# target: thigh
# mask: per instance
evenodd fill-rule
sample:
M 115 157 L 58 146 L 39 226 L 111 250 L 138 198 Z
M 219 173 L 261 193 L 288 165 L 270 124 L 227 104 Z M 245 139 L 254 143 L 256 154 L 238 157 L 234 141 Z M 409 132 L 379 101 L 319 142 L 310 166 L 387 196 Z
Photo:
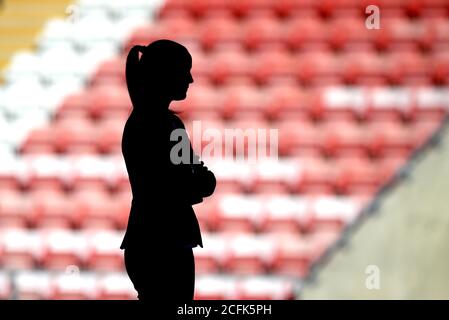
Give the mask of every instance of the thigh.
M 177 253 L 176 264 L 176 269 L 172 271 L 175 276 L 172 279 L 172 287 L 177 291 L 175 295 L 179 300 L 193 300 L 194 295 L 195 277 L 195 268 L 193 252 L 191 248 L 187 249 L 184 249 Z
M 169 256 L 167 256 L 163 259 L 164 269 L 162 273 L 165 278 L 164 283 L 164 287 L 161 291 L 161 294 L 165 294 L 169 299 L 182 301 L 193 300 L 194 295 L 195 275 L 195 269 L 193 252 L 191 248 L 186 249 L 180 249 L 169 252 Z
M 195 279 L 195 271 L 193 251 L 190 249 L 182 249 L 163 251 L 157 250 L 141 252 L 142 250 L 125 249 L 125 262 L 126 270 L 138 294 L 140 300 L 148 299 L 163 300 L 179 300 L 184 301 L 193 299 Z

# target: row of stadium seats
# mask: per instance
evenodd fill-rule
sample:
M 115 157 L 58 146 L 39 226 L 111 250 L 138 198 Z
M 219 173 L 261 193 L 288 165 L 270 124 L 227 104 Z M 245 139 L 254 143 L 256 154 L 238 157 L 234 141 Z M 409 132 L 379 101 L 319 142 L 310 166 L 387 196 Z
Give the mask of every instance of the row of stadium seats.
M 368 51 L 348 51 L 337 54 L 325 49 L 313 49 L 297 53 L 291 53 L 280 47 L 248 54 L 239 48 L 231 47 L 228 49 L 205 53 L 201 50 L 192 50 L 192 54 L 198 59 L 194 60 L 192 70 L 195 80 L 211 83 L 215 85 L 228 84 L 251 84 L 263 87 L 278 84 L 293 84 L 318 85 L 361 84 L 374 86 L 406 84 L 415 85 L 442 84 L 447 83 L 449 71 L 449 62 L 446 51 L 437 51 L 431 54 L 418 53 L 411 50 L 389 51 L 381 55 Z M 103 62 L 95 72 L 92 79 L 93 83 L 103 82 L 124 83 L 124 55 Z
M 122 10 L 120 15 L 111 15 L 104 11 L 91 11 L 85 8 L 73 5 L 68 8 L 73 10 L 71 19 L 52 19 L 46 24 L 37 41 L 38 45 L 38 49 L 42 52 L 49 50 L 56 46 L 63 45 L 76 51 L 81 52 L 88 50 L 98 45 L 109 44 L 118 49 L 121 42 L 129 33 L 129 29 L 139 24 L 147 23 L 150 18 L 148 12 L 144 10 L 140 11 L 136 10 L 131 14 L 127 14 L 126 10 Z M 147 1 L 147 5 L 152 5 L 152 1 Z
M 0 272 L 0 299 L 8 299 L 13 295 L 12 288 L 16 289 L 14 295 L 15 299 L 98 299 L 105 300 L 109 299 L 118 300 L 125 299 L 136 300 L 136 293 L 126 274 L 114 272 L 77 272 L 75 268 L 72 272 L 23 271 L 16 272 L 11 278 L 6 272 Z M 265 276 L 251 276 L 243 277 L 229 276 L 217 274 L 213 275 L 198 276 L 196 282 L 195 299 L 269 300 L 279 300 L 292 299 L 299 288 L 291 284 L 288 280 L 281 277 Z
M 371 122 L 361 125 L 345 121 L 326 121 L 315 124 L 307 120 L 303 121 L 298 119 L 271 123 L 262 120 L 248 120 L 238 120 L 227 122 L 210 120 L 206 121 L 191 122 L 186 129 L 198 151 L 201 155 L 210 144 L 215 148 L 213 156 L 223 158 L 227 149 L 235 155 L 248 157 L 253 152 L 262 152 L 265 148 L 267 156 L 270 150 L 278 152 L 282 156 L 291 155 L 306 150 L 310 150 L 328 156 L 349 155 L 382 157 L 387 154 L 396 155 L 407 155 L 425 142 L 440 125 L 441 119 L 431 119 L 404 125 L 395 121 Z M 32 130 L 18 150 L 23 154 L 50 153 L 81 155 L 98 154 L 116 155 L 121 153 L 121 140 L 125 120 L 116 119 L 107 121 L 94 122 L 87 118 L 68 118 L 64 121 L 55 121 L 50 125 L 40 127 Z M 225 140 L 225 136 L 235 140 L 231 144 Z M 278 150 L 271 150 L 278 146 Z
M 289 196 L 281 192 L 277 193 L 273 190 L 267 194 L 260 193 L 250 196 L 240 196 L 236 193 L 225 189 L 213 199 L 208 200 L 196 207 L 197 214 L 203 229 L 207 231 L 240 230 L 248 232 L 263 232 L 277 230 L 293 230 L 297 232 L 312 232 L 322 226 L 330 225 L 337 229 L 351 222 L 356 218 L 371 195 L 363 194 L 349 197 L 332 195 L 315 194 L 296 196 Z M 40 189 L 24 193 L 9 190 L 0 192 L 0 212 L 1 226 L 6 227 L 58 228 L 105 229 L 125 229 L 130 208 L 131 194 L 127 191 L 112 195 L 93 189 L 85 189 L 68 194 L 49 189 Z
M 89 75 L 97 66 L 102 61 L 108 58 L 112 58 L 118 51 L 114 42 L 110 43 L 97 43 L 83 52 L 78 52 L 66 43 L 56 44 L 45 50 L 34 52 L 22 52 L 14 56 L 9 67 L 5 71 L 5 78 L 9 81 L 25 78 L 30 75 L 37 77 L 47 83 L 53 83 L 63 81 L 65 77 L 72 79 L 81 79 Z
M 328 48 L 334 50 L 349 50 L 357 46 L 358 50 L 365 48 L 379 50 L 409 48 L 416 50 L 434 50 L 436 45 L 449 40 L 446 32 L 449 26 L 446 17 L 423 19 L 418 20 L 399 17 L 382 16 L 382 31 L 374 29 L 368 29 L 365 25 L 365 19 L 359 15 L 353 17 L 343 16 L 328 20 L 322 20 L 318 17 L 301 15 L 286 19 L 279 19 L 270 11 L 255 11 L 253 16 L 249 16 L 242 20 L 233 18 L 231 14 L 225 11 L 214 12 L 209 16 L 202 19 L 195 19 L 182 12 L 175 11 L 165 15 L 163 20 L 156 25 L 152 24 L 143 25 L 135 30 L 125 43 L 124 48 L 128 49 L 132 43 L 147 43 L 158 38 L 164 38 L 171 34 L 183 41 L 196 41 L 204 50 L 213 50 L 219 46 L 232 44 L 248 51 L 258 50 L 275 46 L 296 50 L 312 48 Z
M 234 231 L 230 233 L 204 233 L 203 237 L 206 244 L 203 248 L 195 249 L 195 256 L 196 274 L 207 274 L 223 272 L 239 275 L 260 275 L 268 272 L 286 276 L 298 277 L 302 278 L 307 275 L 310 265 L 322 256 L 330 246 L 338 239 L 339 230 L 330 228 L 322 228 L 310 235 L 302 236 L 292 232 L 276 232 L 257 235 Z M 81 269 L 100 271 L 124 271 L 123 252 L 119 248 L 123 233 L 107 231 L 90 231 L 86 230 L 79 232 L 61 229 L 31 231 L 13 228 L 3 230 L 0 239 L 0 264 L 7 270 L 17 270 L 39 268 L 47 270 L 66 270 L 74 265 Z
M 173 103 L 173 109 L 179 111 L 184 119 L 195 120 L 195 116 L 204 116 L 200 120 L 215 118 L 226 120 L 246 118 L 256 120 L 263 118 L 271 120 L 297 119 L 302 121 L 340 118 L 347 121 L 394 120 L 398 121 L 433 118 L 440 121 L 447 111 L 448 106 L 447 99 L 448 91 L 444 89 L 432 89 L 428 87 L 399 87 L 395 88 L 383 87 L 376 87 L 369 89 L 361 87 L 331 87 L 321 90 L 299 89 L 291 85 L 275 85 L 262 89 L 249 85 L 233 85 L 217 88 L 204 84 L 194 83 L 188 100 Z M 123 122 L 129 114 L 131 106 L 126 88 L 121 84 L 112 84 L 93 86 L 89 91 L 79 91 L 66 97 L 56 112 L 55 118 L 70 118 L 89 117 L 93 119 L 114 118 Z M 273 122 L 270 126 L 279 125 Z M 261 122 L 262 127 L 267 126 Z
M 289 16 L 299 16 L 305 12 L 309 14 L 317 14 L 323 17 L 344 16 L 347 12 L 352 13 L 357 12 L 361 15 L 365 13 L 365 8 L 374 3 L 369 1 L 349 0 L 339 0 L 335 1 L 321 0 L 316 1 L 310 0 L 285 0 L 281 1 L 273 0 L 247 0 L 239 1 L 215 0 L 211 1 L 205 0 L 194 0 L 190 1 L 174 0 L 166 1 L 159 12 L 163 19 L 165 14 L 177 11 L 187 11 L 191 15 L 199 17 L 210 14 L 212 12 L 226 10 L 238 17 L 246 17 L 255 12 L 262 11 L 269 11 L 282 17 Z M 430 0 L 418 1 L 396 0 L 391 1 L 387 0 L 376 1 L 376 5 L 389 14 L 403 14 L 413 17 L 440 16 L 449 13 L 448 3 L 443 0 Z
M 257 192 L 267 188 L 272 191 L 277 189 L 287 192 L 311 193 L 315 187 L 317 192 L 330 193 L 343 193 L 356 194 L 366 189 L 367 194 L 371 194 L 390 179 L 394 174 L 405 162 L 407 155 L 399 154 L 373 160 L 351 154 L 330 161 L 317 154 L 304 154 L 300 159 L 278 159 L 274 158 L 238 160 L 223 158 L 204 159 L 215 173 L 220 184 L 231 186 L 235 192 Z M 20 158 L 12 157 L 9 162 L 5 162 L 0 179 L 0 184 L 5 188 L 34 190 L 47 189 L 58 191 L 70 190 L 95 189 L 103 192 L 112 191 L 129 190 L 129 182 L 121 156 L 103 159 L 92 156 L 67 157 L 41 156 L 37 155 Z
M 225 90 L 215 90 L 205 86 L 194 87 L 189 101 L 178 103 L 175 107 L 185 119 L 194 120 L 202 119 L 201 128 L 207 128 L 213 126 L 230 128 L 247 127 L 252 121 L 256 128 L 275 128 L 280 129 L 291 125 L 283 119 L 295 119 L 310 130 L 315 131 L 321 126 L 315 126 L 310 122 L 322 120 L 331 123 L 336 120 L 348 128 L 358 127 L 366 136 L 375 127 L 382 127 L 385 121 L 385 129 L 394 128 L 402 130 L 419 128 L 415 134 L 423 138 L 437 126 L 447 111 L 447 90 L 423 88 L 416 90 L 416 94 L 411 94 L 411 89 L 375 90 L 370 94 L 360 89 L 348 89 L 336 88 L 324 90 L 320 96 L 282 86 L 269 88 L 270 95 L 266 97 L 258 90 L 245 86 L 236 87 Z M 55 123 L 59 129 L 54 128 L 65 136 L 69 135 L 73 126 L 81 125 L 92 130 L 97 129 L 102 139 L 107 138 L 102 143 L 108 150 L 108 143 L 116 144 L 130 110 L 129 97 L 122 87 L 114 85 L 96 89 L 88 93 L 74 93 L 66 97 L 56 112 L 55 117 L 64 121 Z M 70 85 L 64 90 L 59 90 L 62 84 L 45 93 L 44 97 L 23 95 L 18 86 L 10 90 L 5 90 L 0 108 L 4 115 L 0 117 L 1 141 L 16 145 L 22 143 L 30 128 L 36 128 L 35 134 L 39 134 L 41 140 L 51 128 L 46 129 L 45 124 L 51 117 L 51 110 L 55 109 L 58 101 L 70 90 Z M 418 122 L 412 126 L 401 125 L 404 120 Z M 353 121 L 365 121 L 364 125 L 356 125 Z M 86 118 L 101 120 L 96 122 L 89 122 Z M 234 120 L 227 124 L 222 120 Z M 36 138 L 30 137 L 28 144 Z M 53 149 L 49 141 L 47 148 Z M 267 120 L 278 120 L 271 123 Z M 11 113 L 16 114 L 11 119 Z M 55 139 L 52 133 L 50 139 Z M 186 125 L 191 126 L 190 120 Z M 398 122 L 390 125 L 389 122 Z
M 340 83 L 377 85 L 394 84 L 426 85 L 430 83 L 443 84 L 447 82 L 449 62 L 445 50 L 425 55 L 408 50 L 396 52 L 391 51 L 381 55 L 367 51 L 344 52 L 336 55 L 326 50 L 315 49 L 305 52 L 292 54 L 282 49 L 267 50 L 249 54 L 235 48 L 230 48 L 224 51 L 219 50 L 213 53 L 191 52 L 198 58 L 194 60 L 192 71 L 196 79 L 203 82 L 207 81 L 215 85 L 226 84 L 252 84 L 260 86 L 267 86 L 279 83 L 329 85 L 336 85 Z M 79 53 L 70 47 L 59 45 L 38 54 L 20 53 L 15 56 L 5 75 L 11 85 L 17 80 L 32 78 L 41 81 L 45 84 L 64 81 L 81 81 L 86 73 L 94 73 L 91 83 L 117 83 L 124 84 L 124 56 L 115 56 L 117 49 L 107 44 L 97 44 L 84 53 Z M 60 59 L 54 60 L 64 55 L 64 59 Z
M 221 88 L 221 92 L 241 90 L 260 92 L 265 89 L 277 95 L 290 92 L 296 87 L 297 81 L 316 86 L 315 91 L 305 87 L 297 93 L 302 98 L 308 98 L 307 93 L 315 93 L 320 86 L 337 86 L 342 83 L 374 86 L 373 95 L 367 95 L 365 99 L 379 95 L 384 91 L 391 91 L 390 100 L 401 95 L 410 95 L 405 89 L 405 94 L 396 88 L 385 87 L 387 83 L 408 85 L 400 88 L 415 88 L 420 90 L 414 95 L 418 98 L 432 91 L 444 90 L 444 86 L 439 89 L 427 87 L 432 82 L 443 84 L 447 81 L 449 61 L 443 55 L 428 59 L 413 55 L 400 54 L 393 58 L 374 61 L 365 54 L 359 56 L 352 54 L 342 61 L 324 52 L 305 53 L 301 58 L 288 58 L 281 52 L 253 56 L 241 55 L 235 51 L 228 51 L 227 53 L 211 56 L 193 63 L 193 72 L 196 82 L 192 92 L 200 90 L 207 94 L 209 90 L 216 95 L 220 91 L 212 86 L 224 84 L 230 86 L 225 89 Z M 13 106 L 19 105 L 32 106 L 24 97 L 13 99 L 18 87 L 25 87 L 37 97 L 36 107 L 39 107 L 46 102 L 39 99 L 44 95 L 52 97 L 61 90 L 66 94 L 80 89 L 83 74 L 93 72 L 92 84 L 102 83 L 96 90 L 99 94 L 107 88 L 117 90 L 117 95 L 121 95 L 124 89 L 124 57 L 108 59 L 115 51 L 96 48 L 102 52 L 88 63 L 80 56 L 72 54 L 73 60 L 68 56 L 66 61 L 72 61 L 60 68 L 49 58 L 51 67 L 47 68 L 34 57 L 30 59 L 18 54 L 16 60 L 30 60 L 21 65 L 33 64 L 33 67 L 15 70 L 8 85 L 2 88 L 0 94 L 3 98 L 0 107 L 9 108 L 14 112 Z M 422 65 L 422 61 L 433 61 L 431 66 Z M 203 99 L 210 99 L 214 96 L 208 95 Z M 100 59 L 101 65 L 95 67 Z M 84 64 L 78 68 L 79 63 Z

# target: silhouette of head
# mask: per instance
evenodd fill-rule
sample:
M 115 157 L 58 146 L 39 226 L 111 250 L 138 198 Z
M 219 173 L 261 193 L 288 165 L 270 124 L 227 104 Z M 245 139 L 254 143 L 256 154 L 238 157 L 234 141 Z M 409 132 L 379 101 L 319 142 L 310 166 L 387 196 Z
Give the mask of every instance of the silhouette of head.
M 134 46 L 130 51 L 128 55 L 126 69 L 126 77 L 128 88 L 135 109 L 141 102 L 153 99 L 157 99 L 168 103 L 174 100 L 182 100 L 186 98 L 187 91 L 190 83 L 194 83 L 190 72 L 192 65 L 192 58 L 187 49 L 179 43 L 169 40 L 164 39 L 155 41 L 146 46 Z M 142 54 L 139 60 L 139 52 Z M 149 106 L 142 106 L 145 108 L 151 107 Z

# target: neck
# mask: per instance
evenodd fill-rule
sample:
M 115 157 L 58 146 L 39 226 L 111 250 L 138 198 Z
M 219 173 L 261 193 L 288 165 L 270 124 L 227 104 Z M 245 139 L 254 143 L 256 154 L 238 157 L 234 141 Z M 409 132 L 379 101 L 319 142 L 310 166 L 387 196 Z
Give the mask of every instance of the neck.
M 169 107 L 171 100 L 157 95 L 151 95 L 145 94 L 147 95 L 142 95 L 138 105 L 139 106 L 132 109 L 139 114 L 147 114 L 150 116 L 164 115 L 170 112 Z

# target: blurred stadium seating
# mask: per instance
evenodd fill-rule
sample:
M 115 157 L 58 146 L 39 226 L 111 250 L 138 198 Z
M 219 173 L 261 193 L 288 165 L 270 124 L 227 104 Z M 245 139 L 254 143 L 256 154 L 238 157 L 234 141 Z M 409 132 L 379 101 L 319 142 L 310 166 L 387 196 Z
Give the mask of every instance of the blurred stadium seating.
M 119 245 L 126 225 L 131 195 L 120 147 L 122 130 L 131 107 L 124 79 L 124 63 L 129 47 L 161 38 L 169 38 L 185 44 L 193 56 L 193 83 L 186 100 L 174 103 L 173 108 L 179 110 L 190 132 L 193 120 L 203 120 L 202 128 L 275 128 L 279 130 L 279 161 L 261 161 L 254 165 L 230 161 L 205 161 L 218 177 L 218 187 L 214 196 L 195 206 L 204 236 L 204 249 L 195 249 L 197 272 L 196 299 L 295 299 L 315 263 L 337 244 L 346 227 L 357 220 L 382 188 L 395 179 L 399 170 L 429 139 L 444 122 L 449 102 L 447 87 L 449 72 L 449 7 L 446 1 L 374 1 L 382 11 L 381 30 L 367 30 L 365 24 L 367 1 L 186 0 L 81 0 L 71 4 L 72 15 L 64 18 L 69 1 L 45 0 L 42 10 L 31 10 L 34 3 L 22 0 L 6 0 L 0 20 L 0 34 L 4 83 L 0 88 L 0 299 L 135 299 L 135 293 L 125 272 Z M 15 41 L 26 37 L 27 46 L 14 46 Z M 13 32 L 7 23 L 20 17 Z M 38 38 L 31 38 L 45 21 Z

